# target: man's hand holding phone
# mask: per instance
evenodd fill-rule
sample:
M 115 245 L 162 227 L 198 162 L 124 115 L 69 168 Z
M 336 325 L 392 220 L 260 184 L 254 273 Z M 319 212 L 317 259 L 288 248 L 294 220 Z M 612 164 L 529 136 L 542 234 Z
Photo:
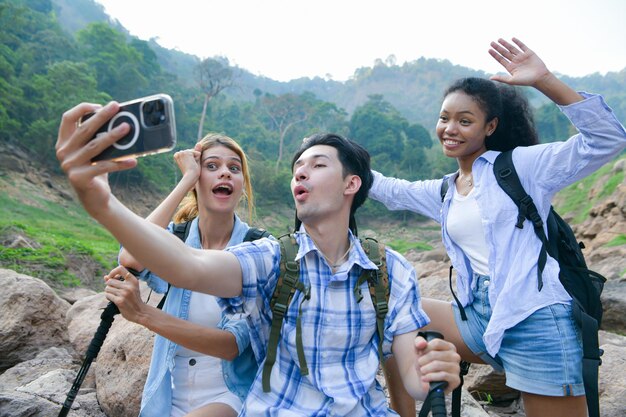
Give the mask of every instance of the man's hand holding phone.
M 119 103 L 112 102 L 103 107 L 96 104 L 82 103 L 64 113 L 62 119 L 55 148 L 57 157 L 63 170 L 67 175 L 70 182 L 84 206 L 91 215 L 97 218 L 99 211 L 108 206 L 111 196 L 111 192 L 106 175 L 110 172 L 125 170 L 136 166 L 136 159 L 130 159 L 115 161 L 101 161 L 96 164 L 92 163 L 92 159 L 114 143 L 125 136 L 130 130 L 130 126 L 124 122 L 108 132 L 93 139 L 97 130 L 119 112 Z M 79 120 L 89 113 L 93 113 L 92 117 L 79 125 Z
M 176 139 L 174 115 L 171 98 L 163 93 L 123 103 L 112 102 L 103 107 L 97 104 L 82 103 L 64 113 L 60 126 L 56 146 L 56 155 L 83 205 L 92 216 L 98 219 L 100 213 L 108 209 L 112 197 L 106 174 L 136 167 L 136 157 L 162 152 L 173 148 Z
M 119 160 L 159 153 L 171 150 L 176 144 L 176 131 L 173 102 L 170 96 L 165 94 L 157 94 L 121 103 L 117 113 L 98 128 L 94 135 L 94 138 L 104 135 L 121 124 L 125 123 L 129 125 L 130 129 L 126 135 L 105 149 L 99 154 L 93 157 L 93 161 L 108 160 Z M 80 125 L 93 117 L 95 113 L 83 115 L 79 120 Z

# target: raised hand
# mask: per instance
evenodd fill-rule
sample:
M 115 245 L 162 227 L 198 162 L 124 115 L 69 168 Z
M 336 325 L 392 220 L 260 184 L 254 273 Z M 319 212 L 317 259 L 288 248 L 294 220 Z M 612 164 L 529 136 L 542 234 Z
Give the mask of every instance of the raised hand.
M 488 53 L 504 67 L 509 74 L 499 74 L 489 77 L 493 80 L 513 85 L 532 86 L 541 92 L 557 104 L 562 105 L 568 105 L 583 100 L 582 96 L 558 79 L 553 73 L 549 71 L 544 63 L 536 54 L 517 38 L 513 38 L 514 45 L 501 38 L 496 42 L 491 42 L 491 48 Z
M 534 86 L 539 82 L 552 75 L 547 68 L 543 61 L 530 49 L 522 42 L 516 38 L 512 39 L 516 46 L 501 38 L 496 42 L 491 42 L 490 55 L 504 67 L 509 74 L 498 74 L 491 77 L 492 80 L 498 81 L 513 85 L 519 85 Z
M 189 185 L 189 189 L 193 188 L 197 182 L 199 178 L 201 170 L 200 162 L 201 152 L 195 149 L 186 149 L 188 150 L 179 151 L 174 154 L 174 158 L 185 180 Z
M 137 162 L 133 159 L 115 162 L 107 161 L 91 162 L 92 158 L 128 133 L 130 127 L 124 122 L 107 133 L 91 140 L 97 129 L 117 113 L 119 107 L 118 103 L 113 102 L 104 107 L 96 104 L 82 103 L 64 113 L 62 119 L 55 148 L 57 157 L 63 170 L 67 175 L 70 182 L 87 211 L 94 216 L 107 205 L 111 196 L 111 192 L 106 175 L 110 172 L 120 171 L 134 167 Z M 96 114 L 78 126 L 79 119 L 92 112 Z

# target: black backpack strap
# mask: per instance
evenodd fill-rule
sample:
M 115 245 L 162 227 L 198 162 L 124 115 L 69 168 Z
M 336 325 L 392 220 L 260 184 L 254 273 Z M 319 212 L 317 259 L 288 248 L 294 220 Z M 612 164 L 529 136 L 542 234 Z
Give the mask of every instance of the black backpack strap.
M 448 189 L 449 188 L 448 179 L 444 177 L 441 185 L 440 192 L 441 202 L 443 202 Z
M 467 321 L 467 316 L 465 312 L 464 308 L 457 297 L 452 285 L 452 275 L 453 267 L 454 266 L 450 265 L 449 270 L 449 287 L 453 296 L 454 299 L 459 309 L 460 314 L 463 321 Z
M 272 320 L 265 361 L 262 372 L 262 384 L 264 392 L 271 392 L 270 383 L 271 371 L 276 359 L 277 349 L 284 317 L 287 311 L 292 298 L 297 289 L 304 293 L 299 308 L 298 315 L 296 321 L 296 348 L 300 365 L 300 373 L 304 376 L 309 374 L 302 343 L 301 326 L 301 314 L 302 302 L 310 298 L 310 290 L 299 281 L 300 267 L 300 262 L 295 260 L 298 250 L 298 245 L 293 235 L 284 235 L 279 238 L 281 255 L 280 264 L 280 272 L 270 305 L 272 312 Z
M 244 236 L 243 242 L 249 242 L 257 240 L 262 238 L 269 237 L 272 235 L 266 230 L 262 228 L 251 227 L 246 233 L 245 238 Z
M 180 223 L 174 225 L 172 233 L 177 237 L 184 243 L 188 237 L 193 219 Z M 157 306 L 158 309 L 162 309 L 166 300 L 171 287 L 169 282 L 167 289 Z
M 506 151 L 498 155 L 494 163 L 494 174 L 499 185 L 514 202 L 518 208 L 518 217 L 516 227 L 523 228 L 523 224 L 526 218 L 532 223 L 535 233 L 542 243 L 538 261 L 537 277 L 538 281 L 538 291 L 541 291 L 543 285 L 542 274 L 547 260 L 548 240 L 543 227 L 543 222 L 532 199 L 526 192 L 522 186 L 512 160 L 512 151 Z
M 188 237 L 193 219 L 188 220 L 182 223 L 174 224 L 173 230 L 173 234 L 180 239 L 184 243 Z
M 599 417 L 599 389 L 598 385 L 599 369 L 601 362 L 600 356 L 604 353 L 599 347 L 598 334 L 598 323 L 596 319 L 585 313 L 573 298 L 572 303 L 573 314 L 576 321 L 580 323 L 583 352 L 583 362 L 582 366 L 583 380 L 589 417 Z

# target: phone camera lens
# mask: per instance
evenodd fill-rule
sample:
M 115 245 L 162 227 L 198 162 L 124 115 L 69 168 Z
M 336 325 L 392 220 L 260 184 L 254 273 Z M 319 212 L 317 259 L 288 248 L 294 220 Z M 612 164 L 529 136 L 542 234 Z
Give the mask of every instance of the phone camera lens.
M 144 115 L 144 119 L 148 126 L 157 126 L 166 121 L 165 109 L 165 105 L 163 100 L 155 100 L 144 103 L 143 110 Z
M 146 102 L 144 105 L 144 112 L 148 113 L 152 113 L 154 110 L 154 102 Z

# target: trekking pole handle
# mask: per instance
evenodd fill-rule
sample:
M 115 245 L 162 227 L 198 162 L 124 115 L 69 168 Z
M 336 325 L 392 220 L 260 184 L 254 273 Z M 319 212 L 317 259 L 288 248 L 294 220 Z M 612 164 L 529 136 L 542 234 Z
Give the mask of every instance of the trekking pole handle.
M 444 391 L 448 384 L 446 381 L 434 381 L 430 383 L 429 394 L 431 407 L 432 417 L 446 417 L 445 395 Z M 425 338 L 427 342 L 429 342 L 435 339 L 445 339 L 441 333 L 434 331 L 419 332 L 419 335 Z

